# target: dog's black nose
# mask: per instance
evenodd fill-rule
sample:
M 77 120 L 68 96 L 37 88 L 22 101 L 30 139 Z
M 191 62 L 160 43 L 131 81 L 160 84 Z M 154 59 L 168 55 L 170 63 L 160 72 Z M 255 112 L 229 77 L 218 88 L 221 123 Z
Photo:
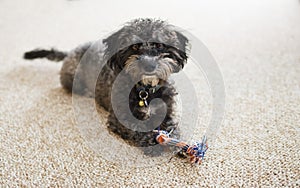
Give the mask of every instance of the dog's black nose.
M 155 57 L 143 56 L 141 56 L 140 59 L 143 69 L 147 72 L 152 72 L 156 69 L 157 65 L 157 64 L 156 60 L 157 61 Z
M 147 64 L 144 66 L 145 71 L 149 72 L 153 72 L 155 70 L 156 66 L 156 64 L 149 64 L 151 63 Z

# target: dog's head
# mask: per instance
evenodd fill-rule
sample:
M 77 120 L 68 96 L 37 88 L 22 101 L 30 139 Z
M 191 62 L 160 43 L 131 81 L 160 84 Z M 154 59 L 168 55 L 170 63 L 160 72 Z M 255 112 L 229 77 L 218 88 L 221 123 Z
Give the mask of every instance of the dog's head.
M 137 19 L 131 22 L 130 22 L 118 31 L 102 41 L 107 45 L 107 48 L 105 54 L 108 59 L 108 63 L 111 68 L 117 71 L 125 70 L 134 80 L 140 80 L 142 84 L 154 86 L 168 79 L 168 77 L 173 73 L 178 72 L 185 66 L 187 59 L 187 49 L 188 39 L 172 26 L 163 21 L 150 19 Z

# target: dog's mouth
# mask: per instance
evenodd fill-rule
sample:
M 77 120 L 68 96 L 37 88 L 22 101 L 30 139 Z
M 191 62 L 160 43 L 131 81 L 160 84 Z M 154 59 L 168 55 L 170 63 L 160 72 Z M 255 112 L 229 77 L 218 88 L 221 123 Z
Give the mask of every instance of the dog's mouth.
M 142 76 L 141 83 L 144 85 L 149 85 L 153 87 L 157 86 L 160 82 L 161 81 L 156 75 L 152 74 L 145 74 L 143 75 Z

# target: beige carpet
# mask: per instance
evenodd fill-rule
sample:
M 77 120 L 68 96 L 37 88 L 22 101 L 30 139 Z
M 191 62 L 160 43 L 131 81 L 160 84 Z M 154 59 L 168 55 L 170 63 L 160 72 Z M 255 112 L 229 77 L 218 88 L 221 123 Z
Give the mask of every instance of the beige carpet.
M 0 173 L 0 187 L 69 187 L 73 186 L 88 187 L 131 187 L 135 186 L 144 187 L 186 186 L 199 187 L 214 186 L 223 187 L 300 187 L 300 154 L 299 150 L 300 108 L 300 2 L 296 0 L 245 1 L 242 5 L 240 1 L 201 3 L 197 0 L 193 1 L 114 1 L 79 0 L 75 1 L 59 0 L 13 0 L 0 0 L 0 7 Z M 226 90 L 226 114 L 214 146 L 209 149 L 205 161 L 201 166 L 192 168 L 184 160 L 174 159 L 169 163 L 165 160 L 160 161 L 145 157 L 144 164 L 154 164 L 136 167 L 130 163 L 130 155 L 116 155 L 124 164 L 107 160 L 107 154 L 94 149 L 103 147 L 109 150 L 110 145 L 117 143 L 127 147 L 121 140 L 102 138 L 105 145 L 92 146 L 85 136 L 96 137 L 99 132 L 105 132 L 105 113 L 100 114 L 99 131 L 82 133 L 82 129 L 76 125 L 71 96 L 63 91 L 59 83 L 58 73 L 61 65 L 44 60 L 26 61 L 22 59 L 22 52 L 38 47 L 55 47 L 68 50 L 88 40 L 94 40 L 107 35 L 127 21 L 137 17 L 152 17 L 161 18 L 188 30 L 205 43 L 217 61 L 222 72 Z M 200 121 L 203 125 L 208 124 L 211 104 L 205 99 L 209 89 L 203 85 L 200 95 L 202 93 Z

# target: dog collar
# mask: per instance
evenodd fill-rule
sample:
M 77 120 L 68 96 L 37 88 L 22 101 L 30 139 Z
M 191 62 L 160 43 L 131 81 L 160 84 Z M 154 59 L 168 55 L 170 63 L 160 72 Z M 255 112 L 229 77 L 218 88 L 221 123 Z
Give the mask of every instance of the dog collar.
M 136 85 L 137 92 L 139 95 L 140 100 L 139 103 L 138 103 L 140 107 L 146 106 L 147 108 L 148 104 L 147 100 L 149 96 L 150 95 L 151 95 L 158 91 L 161 87 L 160 85 L 157 85 L 153 87 L 149 85 L 146 86 L 138 83 Z

